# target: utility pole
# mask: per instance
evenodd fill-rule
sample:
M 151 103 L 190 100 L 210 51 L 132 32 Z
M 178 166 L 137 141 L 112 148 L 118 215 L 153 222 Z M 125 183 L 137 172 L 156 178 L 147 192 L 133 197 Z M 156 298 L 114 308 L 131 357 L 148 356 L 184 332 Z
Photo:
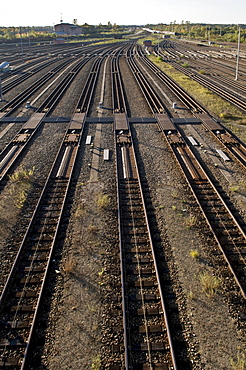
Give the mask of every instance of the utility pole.
M 240 25 L 238 25 L 239 29 L 238 30 L 238 46 L 237 51 L 236 66 L 236 71 L 235 80 L 239 79 L 238 78 L 239 61 L 240 47 Z
M 28 38 L 29 50 L 31 45 L 30 41 L 29 28 L 28 26 Z
M 22 36 L 21 27 L 19 27 L 20 37 L 21 48 L 22 58 L 22 64 L 24 62 L 23 53 L 23 45 Z

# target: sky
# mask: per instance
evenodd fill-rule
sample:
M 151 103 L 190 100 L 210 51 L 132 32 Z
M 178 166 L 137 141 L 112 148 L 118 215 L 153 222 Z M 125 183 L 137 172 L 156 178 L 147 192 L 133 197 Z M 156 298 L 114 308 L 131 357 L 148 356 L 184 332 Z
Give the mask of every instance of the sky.
M 168 0 L 124 0 L 120 1 L 112 0 L 87 0 L 83 1 L 79 0 L 56 2 L 58 1 L 44 0 L 35 2 L 32 0 L 25 0 L 9 2 L 5 0 L 1 2 L 0 13 L 0 27 L 19 26 L 52 26 L 60 22 L 62 13 L 62 20 L 66 23 L 73 23 L 73 19 L 77 19 L 78 25 L 86 23 L 94 25 L 111 23 L 121 25 L 131 25 L 135 24 L 139 25 L 163 23 L 168 24 L 175 21 L 179 23 L 188 21 L 192 23 L 225 24 L 246 24 L 246 0 Z

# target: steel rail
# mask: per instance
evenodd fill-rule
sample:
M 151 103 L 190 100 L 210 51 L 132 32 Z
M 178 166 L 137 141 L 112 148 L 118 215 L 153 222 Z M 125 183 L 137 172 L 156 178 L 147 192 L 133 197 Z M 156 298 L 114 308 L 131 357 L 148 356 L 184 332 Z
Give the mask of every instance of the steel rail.
M 176 69 L 188 76 L 195 81 L 201 84 L 221 97 L 243 110 L 246 111 L 246 103 L 244 99 L 240 97 L 237 93 L 231 90 L 231 88 L 229 92 L 227 87 L 223 86 L 217 82 L 211 81 L 211 79 L 201 75 L 195 74 L 194 72 L 192 73 L 185 68 L 181 66 L 177 63 L 171 62 L 166 62 L 172 65 Z
M 37 112 L 41 113 L 42 112 L 48 112 L 48 114 L 51 114 L 53 109 L 58 103 L 61 98 L 64 94 L 65 91 L 70 85 L 77 75 L 81 70 L 94 56 L 92 55 L 90 56 L 85 58 L 77 63 L 68 73 L 53 91 L 38 108 Z
M 187 145 L 185 140 L 173 140 L 172 135 L 177 135 L 182 136 L 177 127 L 174 125 L 175 131 L 171 135 L 159 124 L 167 142 L 172 151 L 177 162 L 197 202 L 212 233 L 237 284 L 244 299 L 246 298 L 246 253 L 243 251 L 246 250 L 246 235 L 242 227 L 233 212 L 230 208 L 219 190 L 214 184 L 202 163 L 196 156 L 194 151 Z
M 127 112 L 126 103 L 124 97 L 125 93 L 124 95 L 122 80 L 120 75 L 119 64 L 119 60 L 120 56 L 118 52 L 117 55 L 112 57 L 111 60 L 111 79 L 112 83 L 113 99 L 113 112 L 118 113 L 125 113 Z
M 193 71 L 192 72 L 178 64 L 177 62 L 173 61 L 166 60 L 167 63 L 173 66 L 173 67 L 189 77 L 195 81 L 201 84 L 221 97 L 243 110 L 246 110 L 246 104 L 245 100 L 229 87 L 223 86 L 218 82 L 214 81 L 211 81 L 211 78 L 198 74 Z M 158 53 L 164 57 L 166 56 L 161 53 L 161 52 Z
M 141 90 L 152 110 L 156 113 L 161 113 L 166 110 L 165 109 L 163 104 L 159 96 L 155 93 L 153 89 L 148 83 L 146 78 L 140 71 L 131 55 L 132 51 L 130 49 L 127 53 L 127 62 L 132 72 L 135 77 L 138 84 Z M 148 86 L 148 88 L 145 87 Z
M 20 73 L 24 73 L 24 75 L 29 72 L 25 70 L 25 72 L 23 72 L 23 65 L 22 65 L 18 67 L 13 69 L 8 72 L 7 72 L 3 74 L 5 75 L 1 76 L 3 82 L 4 81 L 9 78 L 14 76 L 15 74 Z M 47 61 L 47 57 L 37 57 L 39 58 L 34 58 L 30 61 L 27 63 L 29 64 L 24 66 L 27 67 L 27 70 L 34 65 L 35 66 L 38 64 L 36 63 L 42 63 L 43 61 Z M 12 59 L 8 58 L 8 61 L 11 62 L 11 60 Z M 7 83 L 4 87 L 8 85 Z M 35 69 L 37 68 L 33 68 Z M 12 63 L 11 64 L 12 66 Z M 17 78 L 18 80 L 18 77 Z
M 85 58 L 76 65 L 72 70 L 60 83 L 52 92 L 41 106 L 37 109 L 35 114 L 32 116 L 31 121 L 35 116 L 39 118 L 39 122 L 29 124 L 29 121 L 17 134 L 14 138 L 4 149 L 0 154 L 0 182 L 4 179 L 18 157 L 31 139 L 34 135 L 41 123 L 44 117 L 51 113 L 52 109 L 58 104 L 59 100 L 65 92 L 67 88 L 76 76 L 81 69 L 93 56 L 92 55 Z M 88 81 L 82 91 L 87 100 L 87 107 L 90 100 L 95 83 L 96 78 L 93 83 L 90 87 L 90 94 L 88 94 Z M 94 78 L 96 77 L 95 72 L 95 63 L 101 63 L 102 59 L 100 55 L 94 63 L 92 69 L 92 73 Z M 80 111 L 81 96 L 77 103 L 76 111 Z M 104 50 L 104 54 L 108 55 L 108 52 L 113 49 L 112 48 Z M 83 112 L 85 112 L 87 108 L 83 108 Z
M 208 69 L 208 73 L 205 73 L 205 76 L 203 75 L 204 78 L 210 80 L 212 78 L 220 84 L 222 81 L 228 85 L 230 90 L 243 97 L 242 91 L 246 92 L 246 87 L 237 81 L 228 78 L 214 71 L 219 70 L 217 71 L 229 74 L 225 71 L 226 65 L 223 70 L 223 65 L 220 67 L 217 63 L 210 60 L 207 63 L 204 59 L 193 57 L 187 53 L 186 55 L 189 59 L 189 63 L 191 68 L 186 68 L 187 73 L 192 77 L 193 74 L 201 75 L 200 71 L 202 66 L 204 65 L 204 68 Z M 169 59 L 169 64 L 174 65 L 174 69 L 179 66 L 185 68 L 178 62 L 176 60 L 182 57 L 182 52 L 178 51 L 177 50 L 176 54 L 171 52 L 171 55 L 175 57 L 175 59 L 171 61 Z M 154 45 L 154 54 L 162 57 L 164 61 L 167 61 L 167 57 L 166 54 L 163 54 L 163 49 L 168 52 L 169 48 L 162 47 L 161 50 Z M 211 63 L 214 66 L 211 72 Z M 237 90 L 237 92 L 231 89 L 232 87 Z M 231 67 L 232 71 L 234 72 L 234 69 Z M 228 88 L 228 86 L 225 87 Z
M 59 100 L 65 92 L 68 87 L 82 67 L 94 56 L 90 56 L 85 58 L 81 61 L 73 68 L 72 72 L 68 74 L 52 92 L 45 101 L 36 111 L 32 117 L 39 117 L 39 122 L 36 124 L 29 124 L 29 120 L 27 123 L 16 135 L 13 139 L 3 150 L 0 154 L 0 182 L 5 178 L 7 174 L 14 164 L 16 160 L 22 152 L 27 146 L 30 141 L 34 136 L 38 129 L 41 124 L 44 117 L 51 113 L 52 109 L 54 109 L 55 105 L 58 104 Z
M 179 43 L 171 41 L 168 42 L 164 42 L 160 44 L 161 48 L 173 57 L 178 58 L 183 55 L 186 57 L 191 58 L 194 62 L 194 60 L 198 60 L 203 62 L 207 64 L 215 66 L 215 68 L 219 68 L 223 67 L 231 72 L 235 75 L 235 57 L 233 57 L 233 62 L 231 56 L 223 54 L 223 58 L 214 56 L 213 54 L 209 54 L 200 50 L 192 50 L 194 49 L 187 50 L 184 46 Z M 242 74 L 246 74 L 246 69 L 242 67 L 246 67 L 245 63 L 241 62 L 242 66 L 241 70 Z M 157 48 L 155 45 L 154 47 L 155 51 Z M 224 49 L 222 53 L 226 53 Z
M 76 159 L 82 136 L 86 114 L 75 112 L 74 121 L 72 120 L 63 140 L 32 217 L 28 227 L 0 298 L 1 323 L 7 322 L 2 331 L 2 341 L 0 341 L 1 365 L 5 367 L 12 364 L 17 368 L 23 370 L 26 366 L 26 362 L 28 355 L 40 304 L 57 236 L 63 213 L 64 207 L 74 168 Z M 41 283 L 40 288 L 34 288 L 39 290 L 32 305 L 36 310 L 28 308 L 31 313 L 31 317 L 27 319 L 27 312 L 23 318 L 23 313 L 28 306 L 23 306 L 28 300 L 28 292 L 32 293 L 32 285 L 36 286 Z M 16 281 L 18 274 L 18 267 L 20 265 L 22 280 L 25 279 L 24 289 L 15 299 L 12 295 L 12 285 L 17 283 Z M 12 306 L 15 311 L 14 316 L 9 316 L 8 311 L 4 311 L 4 304 L 10 302 L 14 303 L 17 298 L 17 306 Z M 26 265 L 24 252 L 27 248 L 29 257 Z M 39 264 L 44 259 L 45 269 L 40 269 Z M 22 328 L 19 324 L 25 318 L 29 322 L 23 323 Z M 34 275 L 37 273 L 41 274 L 38 282 Z M 61 186 L 62 194 L 56 193 Z M 30 257 L 30 250 L 34 251 L 33 257 Z M 13 352 L 11 344 L 16 345 L 15 349 Z M 8 332 L 10 332 L 12 339 L 8 339 Z M 92 97 L 92 91 L 88 91 L 88 95 Z M 17 356 L 17 347 L 21 350 Z M 48 254 L 43 255 L 47 248 Z M 31 283 L 31 288 L 26 287 Z M 13 358 L 8 358 L 11 353 Z M 13 319 L 9 322 L 8 317 Z M 23 271 L 23 266 L 27 267 Z M 49 218 L 51 222 L 49 225 Z
M 57 162 L 60 162 L 62 157 L 61 153 L 64 149 L 64 142 L 63 142 L 49 175 L 27 230 L 24 237 L 17 255 L 0 298 L 1 319 L 2 323 L 6 321 L 5 330 L 2 331 L 0 346 L 0 350 L 2 362 L 2 366 L 6 366 L 13 361 L 12 357 L 17 358 L 15 365 L 20 369 L 24 369 L 33 331 L 38 309 L 43 291 L 58 231 L 60 224 L 68 189 L 71 179 L 72 171 L 66 176 L 61 179 L 56 177 L 56 172 Z M 30 291 L 29 284 L 35 287 L 35 291 L 39 290 L 35 298 L 33 296 L 30 304 L 36 309 L 28 309 L 31 313 L 31 318 L 26 311 L 25 316 L 25 321 L 23 314 L 28 300 L 26 295 Z M 19 273 L 24 281 L 24 291 L 20 288 L 20 293 L 15 299 L 12 285 L 18 284 L 18 275 Z M 6 311 L 5 306 L 9 302 L 17 303 L 15 306 L 11 306 L 14 312 L 11 316 Z M 44 255 L 45 251 L 44 246 L 49 242 L 45 239 L 49 236 L 51 245 L 46 247 L 49 252 Z M 45 268 L 40 271 L 38 268 L 40 261 L 44 259 Z M 24 334 L 22 329 L 17 327 L 18 322 L 26 325 Z M 17 348 L 13 351 L 14 345 L 20 348 L 20 354 L 15 355 Z M 54 197 L 54 207 L 47 201 Z M 25 250 L 28 250 L 29 259 L 25 260 Z M 81 130 L 77 144 L 79 144 L 82 133 L 82 125 Z M 39 233 L 34 229 L 38 227 L 41 229 Z M 39 276 L 39 281 L 35 280 L 35 276 Z M 27 267 L 23 272 L 23 266 Z M 77 156 L 74 155 L 74 162 Z M 18 271 L 21 267 L 21 273 Z M 67 132 L 65 137 L 69 134 Z M 52 225 L 52 229 L 49 225 Z
M 216 187 L 202 164 L 198 159 L 195 154 L 187 144 L 181 133 L 171 120 L 171 118 L 163 114 L 156 114 L 153 108 L 153 112 L 156 116 L 159 126 L 163 133 L 168 144 L 171 149 L 178 164 L 181 169 L 188 184 L 191 189 L 200 208 L 208 224 L 233 276 L 235 281 L 237 284 L 243 297 L 246 298 L 246 291 L 245 266 L 239 269 L 240 263 L 244 266 L 246 265 L 246 260 L 245 253 L 243 252 L 246 246 L 246 235 L 242 227 L 239 223 L 222 196 Z M 204 187 L 205 190 L 207 185 L 213 196 L 218 208 L 219 207 L 223 207 L 226 219 L 229 220 L 228 223 L 224 221 L 220 221 L 220 226 L 218 228 L 218 223 L 213 222 L 210 214 L 214 208 L 216 213 L 216 205 L 215 207 L 210 207 L 208 212 L 206 212 L 205 205 L 203 206 L 199 198 L 199 192 L 197 189 Z M 224 233 L 227 237 L 226 242 L 224 242 L 219 230 L 220 227 L 223 227 Z M 165 131 L 165 124 L 162 126 L 163 116 L 165 121 L 170 120 Z M 229 241 L 233 249 L 233 257 L 227 246 Z M 232 234 L 237 231 L 239 242 L 237 242 Z M 233 224 L 232 233 L 230 233 L 230 222 Z M 217 217 L 222 220 L 217 212 Z M 232 259 L 236 257 L 236 262 Z
M 10 116 L 13 112 L 15 110 L 30 96 L 48 81 L 52 78 L 53 78 L 55 73 L 57 73 L 63 68 L 74 60 L 72 59 L 68 59 L 70 60 L 63 61 L 60 65 L 55 67 L 50 71 L 36 81 L 27 88 L 21 93 L 19 94 L 9 102 L 3 106 L 0 110 L 0 112 L 4 112 L 6 111 L 5 117 Z
M 139 56 L 141 57 L 141 61 L 150 68 L 155 75 L 176 95 L 183 103 L 187 108 L 193 111 L 204 112 L 205 112 L 205 109 L 200 105 L 183 89 L 171 78 L 168 76 L 162 71 L 143 54 L 142 50 L 138 49 Z
M 187 52 L 185 48 L 179 44 L 178 45 L 175 41 L 173 48 L 175 50 L 172 54 L 172 55 L 177 57 L 177 53 L 180 57 L 180 54 L 186 55 L 189 57 L 193 57 L 193 61 L 199 59 L 199 62 L 205 63 L 210 66 L 213 65 L 216 69 L 220 69 L 222 68 L 226 69 L 231 72 L 231 74 L 235 75 L 235 61 L 233 61 L 226 56 L 223 57 L 227 59 L 226 60 L 225 62 L 220 58 L 215 58 L 214 56 L 210 55 L 204 55 L 204 53 L 198 50 L 194 51 L 192 50 L 190 51 L 196 54 L 193 56 L 188 52 Z M 168 52 L 169 52 L 170 48 L 166 47 L 167 46 L 163 44 L 163 49 Z M 246 69 L 241 67 L 240 73 L 244 74 L 246 73 Z M 246 68 L 245 64 L 241 63 Z M 181 47 L 181 51 L 180 53 L 180 49 Z
M 92 93 L 97 78 L 100 65 L 102 61 L 114 48 L 114 47 L 99 49 L 93 53 L 83 59 L 82 61 L 75 65 L 65 78 L 61 81 L 55 90 L 41 105 L 38 109 L 37 112 L 47 111 L 51 113 L 55 105 L 58 103 L 64 92 L 72 82 L 80 71 L 88 61 L 92 59 L 93 57 L 97 56 L 96 60 L 95 60 L 90 72 L 82 93 L 77 104 L 77 111 L 83 112 L 87 111 L 85 107 L 83 111 L 78 107 L 82 104 L 82 96 L 84 93 L 87 99 L 87 103 L 89 103 L 91 97 L 88 93 L 88 88 Z M 88 82 L 92 77 L 93 83 Z M 95 74 L 95 76 L 92 75 Z
M 236 81 L 231 78 L 226 77 L 215 71 L 217 68 L 220 72 L 227 73 L 222 68 L 214 67 L 213 66 L 213 71 L 208 71 L 208 73 L 205 72 L 205 77 L 208 79 L 214 78 L 213 79 L 220 83 L 222 81 L 230 87 L 230 91 L 232 87 L 238 91 L 236 92 L 235 90 L 235 93 L 241 95 L 239 96 L 243 96 L 242 92 L 246 92 L 246 86 L 242 85 L 240 82 Z M 193 73 L 200 75 L 202 74 L 199 72 L 201 69 L 201 64 L 205 64 L 205 68 L 208 68 L 209 66 L 207 63 L 202 60 L 196 61 L 198 60 L 192 60 L 190 64 L 193 70 L 189 70 L 191 77 Z M 175 61 L 176 60 L 170 62 L 170 63 L 175 65 L 179 63 Z
M 103 53 L 99 54 L 97 59 L 95 60 L 89 73 L 84 87 L 80 95 L 76 108 L 76 112 L 83 112 L 87 114 L 88 113 L 90 98 L 91 100 L 92 95 L 96 82 L 97 81 L 100 68 L 102 62 L 110 53 L 115 51 L 115 46 L 111 47 L 103 51 Z M 118 49 L 118 44 L 117 47 Z
M 140 49 L 139 54 L 141 57 L 141 61 L 143 61 L 160 79 L 178 98 L 186 106 L 190 109 L 194 116 L 201 120 L 204 125 L 214 136 L 232 155 L 245 169 L 246 166 L 246 148 L 245 144 L 240 141 L 236 136 L 221 124 L 214 119 L 204 107 L 193 98 L 173 80 L 162 71 L 144 56 Z
M 107 57 L 107 54 L 104 55 L 97 58 L 94 62 L 85 84 L 85 85 L 79 98 L 76 109 L 77 112 L 88 112 L 89 107 L 89 103 L 97 80 L 100 68 L 101 65 L 103 60 Z
M 53 78 L 55 73 L 57 73 L 63 68 L 67 65 L 72 62 L 74 62 L 74 58 L 70 58 L 70 59 L 64 61 L 59 65 L 55 67 L 54 68 L 32 84 L 26 89 L 21 93 L 19 94 L 13 99 L 3 106 L 0 110 L 0 112 L 4 112 L 6 111 L 5 117 L 9 116 L 22 104 L 35 92 L 42 86 L 52 78 Z M 92 50 L 86 58 L 95 56 L 99 53 L 103 51 L 105 51 L 105 47 L 98 49 Z M 111 51 L 112 47 L 110 48 L 106 47 Z
M 155 275 L 158 283 L 158 288 L 163 314 L 163 319 L 167 332 L 167 341 L 170 347 L 170 362 L 168 366 L 172 366 L 173 369 L 177 369 L 176 361 L 172 342 L 171 333 L 166 312 L 165 301 L 161 286 L 160 278 L 146 209 L 141 181 L 138 169 L 136 155 L 131 137 L 131 133 L 125 109 L 126 106 L 124 92 L 122 85 L 120 70 L 115 64 L 119 62 L 119 58 L 115 57 L 111 65 L 113 74 L 112 78 L 114 82 L 112 82 L 113 88 L 112 93 L 117 95 L 117 99 L 113 97 L 112 98 L 117 104 L 117 108 L 115 114 L 115 128 L 116 164 L 117 195 L 118 201 L 119 239 L 120 253 L 122 293 L 123 315 L 124 335 L 125 357 L 125 370 L 133 369 L 143 364 L 143 360 L 134 359 L 134 329 L 131 329 L 131 303 L 129 299 L 129 290 L 128 286 L 131 275 L 128 270 L 126 258 L 127 248 L 127 239 L 132 234 L 133 244 L 133 248 L 136 258 L 136 267 L 139 285 L 141 308 L 143 315 L 144 331 L 146 336 L 146 349 L 144 345 L 143 352 L 146 356 L 145 365 L 154 370 L 157 360 L 153 361 L 155 344 L 150 341 L 149 334 L 147 302 L 145 297 L 146 287 L 143 280 L 148 276 L 141 267 L 141 243 L 139 244 L 138 239 L 142 237 L 147 238 L 142 249 L 150 249 L 153 259 Z M 129 213 L 129 223 L 124 219 L 124 213 Z M 144 215 L 142 222 L 140 222 L 140 208 Z M 120 118 L 125 114 L 125 121 Z M 135 214 L 137 208 L 138 217 Z M 132 232 L 128 233 L 130 227 Z M 134 292 L 133 287 L 130 292 Z M 120 113 L 116 113 L 119 109 Z M 126 196 L 126 204 L 124 200 Z
M 2 93 L 5 94 L 12 89 L 17 86 L 21 83 L 25 81 L 29 78 L 33 76 L 34 74 L 39 72 L 43 69 L 58 61 L 54 59 L 47 61 L 47 59 L 44 60 L 47 62 L 43 64 L 34 68 L 30 71 L 27 71 L 23 73 L 23 74 L 12 81 L 2 86 Z

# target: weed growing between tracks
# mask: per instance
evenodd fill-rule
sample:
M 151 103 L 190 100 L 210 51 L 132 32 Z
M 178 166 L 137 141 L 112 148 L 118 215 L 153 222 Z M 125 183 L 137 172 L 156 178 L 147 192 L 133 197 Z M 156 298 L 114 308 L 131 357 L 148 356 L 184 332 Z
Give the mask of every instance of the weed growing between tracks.
M 101 364 L 100 355 L 97 355 L 93 360 L 92 365 L 92 369 L 95 370 L 99 370 L 101 366 Z
M 202 285 L 202 291 L 209 297 L 211 297 L 215 295 L 219 288 L 221 284 L 221 280 L 215 276 L 210 274 L 206 272 L 199 274 L 199 278 Z
M 230 365 L 231 365 L 233 370 L 245 370 L 246 368 L 246 357 L 244 353 L 239 349 L 237 354 L 236 359 L 232 358 L 230 360 Z
M 68 274 L 68 275 L 73 273 L 74 271 L 75 273 L 76 263 L 76 262 L 71 256 L 65 261 L 63 269 L 66 274 Z
M 20 169 L 15 171 L 12 175 L 8 176 L 11 182 L 10 190 L 10 194 L 13 195 L 14 200 L 14 204 L 17 208 L 21 208 L 23 207 L 25 202 L 26 202 L 28 192 L 30 189 L 32 185 L 33 177 L 35 168 L 33 167 L 32 169 L 26 170 L 21 167 Z
M 197 223 L 198 221 L 196 216 L 192 215 L 191 215 L 187 217 L 185 221 L 185 224 L 187 228 L 189 228 L 194 227 Z
M 110 202 L 109 196 L 106 194 L 100 194 L 102 193 L 98 194 L 97 201 L 97 205 L 101 208 L 103 209 L 104 208 L 108 207 Z
M 191 249 L 190 254 L 192 258 L 198 260 L 200 256 L 199 251 L 196 249 Z

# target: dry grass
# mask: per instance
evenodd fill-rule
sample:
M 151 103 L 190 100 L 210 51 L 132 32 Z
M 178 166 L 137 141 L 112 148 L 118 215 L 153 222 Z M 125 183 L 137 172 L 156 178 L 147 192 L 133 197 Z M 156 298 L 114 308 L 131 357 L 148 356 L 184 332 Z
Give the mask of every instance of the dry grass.
M 221 280 L 213 275 L 210 274 L 206 272 L 199 275 L 199 278 L 202 285 L 202 291 L 209 297 L 211 297 L 215 295 L 219 288 L 221 284 Z
M 104 209 L 102 208 L 107 208 L 109 206 L 110 202 L 109 196 L 107 194 L 103 194 L 101 193 L 99 194 L 98 195 L 97 200 L 97 204 L 100 208 Z
M 100 355 L 97 355 L 93 358 L 92 363 L 92 370 L 99 370 L 101 366 L 101 362 Z
M 195 295 L 193 291 L 190 289 L 188 293 L 188 298 L 192 300 L 194 300 L 195 299 Z
M 80 218 L 86 215 L 87 212 L 85 208 L 85 202 L 83 198 L 81 202 L 82 203 L 79 203 L 75 212 L 75 216 L 76 218 Z
M 14 203 L 14 205 L 18 208 L 22 208 L 24 205 L 27 199 L 28 192 L 30 189 L 32 184 L 34 172 L 34 166 L 32 169 L 26 170 L 22 168 L 24 167 L 20 167 L 20 169 L 15 171 L 12 175 L 9 175 L 10 183 L 10 194 L 13 195 Z
M 35 167 L 31 168 L 33 169 L 26 170 L 22 168 L 24 167 L 20 167 L 20 169 L 15 171 L 12 175 L 9 175 L 9 179 L 10 179 L 12 183 L 30 183 L 32 179 L 34 172 Z
M 193 215 L 188 216 L 185 220 L 185 224 L 187 228 L 189 228 L 194 227 L 197 223 L 197 217 Z
M 69 257 L 65 262 L 63 268 L 63 269 L 67 275 L 72 274 L 75 270 L 76 264 L 75 260 L 71 257 Z
M 233 370 L 246 370 L 246 358 L 245 353 L 242 353 L 239 348 L 236 358 L 236 359 L 231 358 L 230 361 L 230 365 L 231 365 Z
M 90 224 L 87 229 L 87 232 L 91 234 L 96 234 L 98 231 L 98 227 L 95 225 Z
M 176 199 L 180 198 L 179 197 L 179 192 L 177 190 L 173 190 L 171 193 L 171 196 Z

